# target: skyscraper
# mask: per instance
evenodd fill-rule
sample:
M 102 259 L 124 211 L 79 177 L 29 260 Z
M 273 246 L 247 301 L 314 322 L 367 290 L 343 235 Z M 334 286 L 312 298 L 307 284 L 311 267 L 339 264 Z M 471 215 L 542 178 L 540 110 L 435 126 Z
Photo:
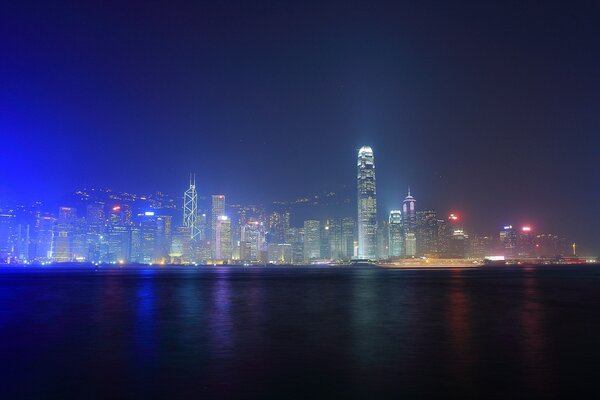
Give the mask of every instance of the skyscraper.
M 357 173 L 358 217 L 358 257 L 362 259 L 375 259 L 377 249 L 376 242 L 377 227 L 376 214 L 376 195 L 375 172 L 374 158 L 372 149 L 368 146 L 362 146 L 358 153 Z
M 416 211 L 416 225 L 417 255 L 420 256 L 435 257 L 439 257 L 438 234 L 438 220 L 436 211 L 432 209 L 427 210 Z
M 355 244 L 355 220 L 351 217 L 347 217 L 342 219 L 342 232 L 341 245 L 342 259 L 349 260 L 354 256 Z
M 232 255 L 231 230 L 231 221 L 226 215 L 222 215 L 217 218 L 216 223 L 215 236 L 214 240 L 215 246 L 215 260 L 227 261 L 231 259 Z
M 403 202 L 403 207 L 402 212 L 404 233 L 405 249 L 405 255 L 408 257 L 413 257 L 417 255 L 416 223 L 416 201 L 412 195 L 408 187 L 408 193 Z
M 193 242 L 201 239 L 200 234 L 201 230 L 200 229 L 198 218 L 198 208 L 197 204 L 198 198 L 195 183 L 195 175 L 190 177 L 190 185 L 188 189 L 184 194 L 184 209 L 183 220 L 184 226 L 190 228 L 190 238 Z
M 144 212 L 143 214 L 139 214 L 138 216 L 140 223 L 140 248 L 141 258 L 140 262 L 150 264 L 155 261 L 157 253 L 157 222 L 154 212 Z
M 403 208 L 402 212 L 403 222 L 405 233 L 412 232 L 414 233 L 416 228 L 416 202 L 415 198 L 411 195 L 410 188 L 408 188 L 408 193 L 406 197 L 403 202 Z
M 259 221 L 250 220 L 242 227 L 241 232 L 240 258 L 245 261 L 250 261 L 254 262 L 259 261 L 261 251 L 264 245 L 265 238 L 263 226 Z
M 389 258 L 395 258 L 403 256 L 403 245 L 404 239 L 402 221 L 402 214 L 400 210 L 390 210 L 388 229 L 389 227 Z
M 211 239 L 215 239 L 215 232 L 218 218 L 223 215 L 225 215 L 225 195 L 212 195 L 211 214 Z
M 304 256 L 305 262 L 309 263 L 310 261 L 319 259 L 321 257 L 320 250 L 320 222 L 316 220 L 308 220 L 304 222 Z

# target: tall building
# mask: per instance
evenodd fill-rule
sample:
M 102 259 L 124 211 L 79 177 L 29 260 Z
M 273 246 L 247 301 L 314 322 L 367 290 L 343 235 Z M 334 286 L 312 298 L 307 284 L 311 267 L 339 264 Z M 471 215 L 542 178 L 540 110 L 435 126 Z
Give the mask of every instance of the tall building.
M 376 210 L 376 187 L 374 158 L 372 149 L 368 146 L 362 146 L 358 152 L 357 173 L 358 219 L 358 257 L 362 259 L 375 259 L 377 249 L 376 242 L 377 229 Z
M 214 244 L 215 242 L 215 260 L 227 261 L 232 258 L 231 228 L 231 221 L 226 215 L 222 215 L 217 218 L 216 222 Z
M 15 257 L 16 237 L 16 220 L 15 215 L 8 213 L 2 213 L 0 216 L 0 263 L 8 263 Z
M 198 214 L 198 198 L 195 181 L 195 175 L 190 177 L 190 185 L 187 191 L 184 192 L 184 198 L 183 221 L 184 226 L 190 228 L 190 239 L 193 241 L 201 240 L 201 232 Z
M 329 234 L 330 252 L 330 256 L 332 260 L 344 260 L 345 256 L 343 246 L 343 229 L 342 220 L 338 218 L 329 220 Z
M 304 258 L 305 262 L 309 263 L 312 261 L 317 260 L 321 257 L 320 250 L 321 245 L 320 241 L 320 222 L 316 220 L 308 220 L 304 222 Z
M 225 215 L 225 195 L 212 195 L 211 214 L 211 227 L 210 225 L 211 233 L 211 239 L 215 239 L 215 234 L 217 223 L 218 217 Z
M 157 223 L 155 213 L 150 211 L 138 215 L 140 222 L 140 248 L 141 258 L 140 262 L 147 264 L 151 264 L 155 262 L 157 254 Z
M 156 217 L 157 225 L 157 258 L 160 260 L 168 261 L 172 239 L 173 234 L 172 225 L 172 216 L 168 215 L 160 215 Z
M 499 234 L 499 239 L 502 253 L 507 257 L 513 257 L 517 255 L 518 233 L 516 229 L 511 225 L 505 225 Z
M 341 242 L 341 259 L 345 260 L 349 260 L 353 258 L 355 254 L 354 249 L 355 251 L 355 222 L 354 218 L 350 217 L 346 217 L 342 219 L 341 226 L 342 233 Z
M 240 251 L 240 259 L 246 261 L 255 262 L 260 260 L 260 253 L 264 245 L 265 239 L 263 225 L 261 222 L 253 220 L 248 220 L 241 230 Z
M 332 258 L 331 253 L 331 239 L 330 228 L 331 220 L 326 220 L 321 224 L 320 235 L 320 255 L 319 259 L 328 260 Z
M 67 262 L 73 260 L 73 254 L 72 243 L 74 228 L 74 223 L 76 216 L 76 210 L 71 207 L 59 207 L 59 216 L 53 228 L 52 253 L 52 261 L 57 262 Z
M 286 243 L 291 244 L 292 257 L 291 262 L 295 264 L 300 264 L 304 262 L 304 228 L 289 228 L 286 237 Z
M 438 257 L 439 255 L 438 240 L 438 220 L 436 210 L 429 209 L 429 210 L 416 211 L 416 216 L 417 224 L 416 228 L 417 252 L 417 256 Z
M 416 229 L 416 220 L 417 222 L 416 213 L 416 202 L 415 198 L 411 194 L 409 187 L 407 197 L 403 201 L 403 206 L 402 213 L 404 229 L 405 233 L 412 232 L 414 233 Z
M 389 240 L 388 250 L 390 258 L 397 258 L 403 256 L 403 246 L 404 240 L 402 220 L 402 214 L 400 210 L 392 210 L 390 212 L 388 226 L 389 232 L 388 236 Z
M 282 244 L 268 243 L 268 249 L 267 254 L 268 262 L 274 264 L 288 264 L 292 262 L 292 246 L 289 244 Z
M 403 202 L 402 215 L 403 221 L 405 248 L 405 255 L 408 257 L 415 257 L 417 254 L 416 219 L 416 199 L 412 196 L 409 187 L 408 193 Z
M 35 249 L 34 253 L 35 261 L 45 262 L 51 260 L 52 256 L 53 232 L 54 224 L 56 220 L 53 216 L 46 214 L 42 215 L 38 214 L 36 218 L 35 233 Z
M 290 215 L 289 211 L 274 211 L 269 215 L 268 220 L 268 233 L 266 237 L 267 242 L 272 243 L 284 243 L 285 241 L 286 234 L 289 228 L 289 223 Z
M 377 259 L 385 259 L 389 258 L 389 221 L 380 221 L 377 226 Z

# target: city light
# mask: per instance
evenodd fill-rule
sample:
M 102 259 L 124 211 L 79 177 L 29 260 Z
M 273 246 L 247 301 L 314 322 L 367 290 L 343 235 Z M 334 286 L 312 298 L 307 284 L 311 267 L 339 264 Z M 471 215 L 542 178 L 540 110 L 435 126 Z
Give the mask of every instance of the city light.
M 533 229 L 529 226 L 523 226 L 522 229 L 523 232 L 529 232 Z

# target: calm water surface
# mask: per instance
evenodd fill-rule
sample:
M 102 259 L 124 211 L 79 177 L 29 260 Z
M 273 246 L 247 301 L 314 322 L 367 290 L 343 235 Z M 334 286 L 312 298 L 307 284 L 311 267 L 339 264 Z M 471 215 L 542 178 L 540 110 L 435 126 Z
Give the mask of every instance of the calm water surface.
M 397 270 L 366 268 L 241 268 L 63 270 L 56 268 L 0 269 L 0 398 L 76 399 L 101 398 L 283 398 L 499 398 L 570 398 L 598 388 L 598 369 L 600 365 L 600 266 L 568 267 L 504 268 L 420 270 Z

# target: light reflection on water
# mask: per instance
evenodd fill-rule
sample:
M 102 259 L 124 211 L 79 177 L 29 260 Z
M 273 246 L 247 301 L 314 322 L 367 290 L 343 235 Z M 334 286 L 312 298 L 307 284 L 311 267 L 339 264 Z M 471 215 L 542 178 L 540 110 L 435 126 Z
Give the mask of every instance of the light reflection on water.
M 0 368 L 0 382 L 9 395 L 23 397 L 52 393 L 64 398 L 80 396 L 82 384 L 91 397 L 163 397 L 174 394 L 245 398 L 327 396 L 356 397 L 402 395 L 409 397 L 429 397 L 451 392 L 466 397 L 523 397 L 539 394 L 550 397 L 584 388 L 590 372 L 576 361 L 600 358 L 592 331 L 600 326 L 600 295 L 597 289 L 600 275 L 595 268 L 572 268 L 408 270 L 301 268 L 218 268 L 185 270 L 145 269 L 136 270 L 0 272 L 0 357 L 5 361 Z

